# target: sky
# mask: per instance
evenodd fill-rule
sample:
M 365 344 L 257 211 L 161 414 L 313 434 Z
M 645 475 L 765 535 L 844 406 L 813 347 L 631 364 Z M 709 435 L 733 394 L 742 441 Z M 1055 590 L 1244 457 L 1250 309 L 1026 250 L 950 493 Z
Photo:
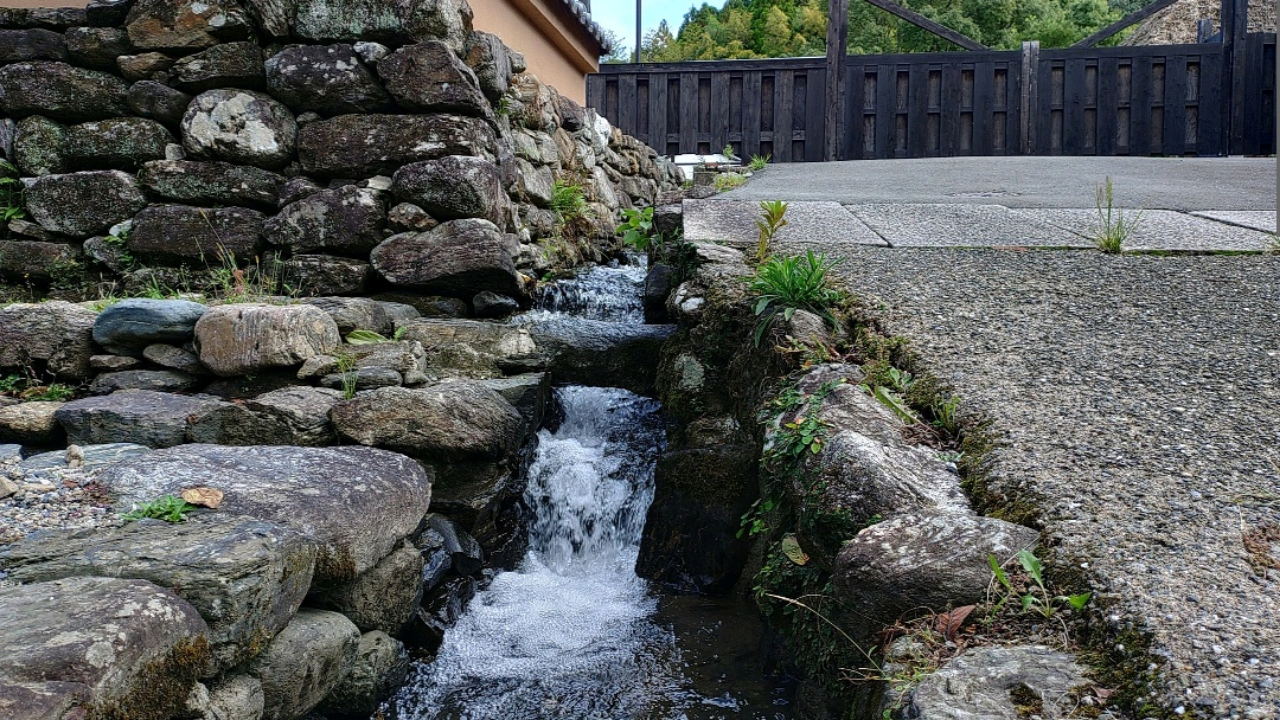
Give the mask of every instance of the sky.
M 618 33 L 626 41 L 628 48 L 634 48 L 635 22 L 635 0 L 592 0 L 592 18 L 603 27 Z M 645 34 L 658 26 L 661 20 L 666 19 L 673 32 L 678 29 L 681 20 L 691 7 L 702 4 L 702 0 L 648 0 L 643 0 L 643 27 Z M 709 4 L 722 7 L 723 1 L 709 0 Z

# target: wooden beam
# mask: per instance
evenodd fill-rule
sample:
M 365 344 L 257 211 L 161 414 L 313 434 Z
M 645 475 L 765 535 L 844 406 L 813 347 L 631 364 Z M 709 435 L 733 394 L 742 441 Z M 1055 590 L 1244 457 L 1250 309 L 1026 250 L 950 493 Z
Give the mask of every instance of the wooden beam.
M 1098 43 L 1174 4 L 1178 0 L 1159 0 L 1138 10 L 1107 26 L 1072 45 L 1071 47 L 1093 47 Z
M 865 0 L 870 4 L 911 23 L 933 34 L 968 50 L 989 50 L 990 48 L 960 33 L 889 0 Z
M 846 73 L 846 50 L 848 31 L 848 0 L 829 0 L 829 17 L 827 38 L 825 112 L 825 145 L 824 160 L 833 161 L 840 159 L 840 150 L 839 146 L 843 103 L 844 80 Z

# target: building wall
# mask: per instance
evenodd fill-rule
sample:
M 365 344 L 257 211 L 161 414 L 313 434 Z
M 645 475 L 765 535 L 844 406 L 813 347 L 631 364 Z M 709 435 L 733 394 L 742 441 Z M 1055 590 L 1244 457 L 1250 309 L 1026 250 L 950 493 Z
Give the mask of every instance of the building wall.
M 563 6 L 560 0 L 468 0 L 474 12 L 473 28 L 497 35 L 511 48 L 524 54 L 528 65 L 528 72 L 580 104 L 585 104 L 585 76 L 598 70 L 598 48 L 595 42 Z

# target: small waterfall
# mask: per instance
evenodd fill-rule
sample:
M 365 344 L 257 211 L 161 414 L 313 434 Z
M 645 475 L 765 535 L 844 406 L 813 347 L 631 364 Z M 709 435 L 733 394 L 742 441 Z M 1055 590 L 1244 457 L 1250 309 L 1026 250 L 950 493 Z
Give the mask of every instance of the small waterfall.
M 647 271 L 647 258 L 642 255 L 628 255 L 625 260 L 606 266 L 598 266 L 570 280 L 543 284 L 539 289 L 537 299 L 537 310 L 524 316 L 522 320 L 529 321 L 569 317 L 610 322 L 643 324 L 642 288 Z

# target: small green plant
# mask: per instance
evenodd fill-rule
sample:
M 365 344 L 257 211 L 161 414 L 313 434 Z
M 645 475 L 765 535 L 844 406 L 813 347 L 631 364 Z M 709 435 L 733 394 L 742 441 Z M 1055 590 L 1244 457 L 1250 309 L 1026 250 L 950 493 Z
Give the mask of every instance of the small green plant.
M 953 437 L 959 434 L 961 424 L 959 414 L 960 401 L 958 397 L 948 395 L 945 399 L 936 397 L 931 404 L 930 410 L 933 417 L 932 426 Z
M 1095 198 L 1099 221 L 1099 225 L 1094 238 L 1095 245 L 1105 253 L 1119 253 L 1123 251 L 1123 247 L 1140 225 L 1142 218 L 1142 211 L 1133 216 L 1128 216 L 1123 209 L 1114 207 L 1113 181 L 1109 175 L 1096 189 Z
M 756 225 L 759 231 L 759 238 L 755 260 L 759 263 L 763 263 L 770 253 L 773 240 L 778 232 L 788 224 L 785 215 L 789 205 L 782 201 L 761 201 L 759 206 L 762 214 L 762 218 L 756 221 Z
M 198 508 L 175 495 L 166 495 L 157 499 L 139 506 L 122 517 L 126 522 L 144 519 L 157 519 L 172 523 L 182 522 L 186 520 L 186 515 Z
M 19 178 L 19 171 L 17 167 L 6 160 L 0 159 L 0 222 L 7 222 L 13 220 L 26 218 L 27 214 L 25 203 L 25 190 Z
M 0 379 L 0 395 L 13 393 L 24 383 L 25 379 L 19 375 L 8 375 Z
M 771 155 L 759 156 L 761 155 L 752 155 L 747 168 L 753 172 L 757 172 L 764 169 L 771 160 Z
M 1092 596 L 1089 592 L 1071 595 L 1052 595 L 1046 586 L 1043 576 L 1043 564 L 1032 551 L 1024 549 L 1017 555 L 1019 563 L 1031 581 L 1025 593 L 1019 593 L 1014 587 L 1009 575 L 994 555 L 988 554 L 988 561 L 996 580 L 1004 590 L 1004 595 L 993 605 L 993 614 L 998 612 L 1010 598 L 1018 596 L 1023 613 L 1033 611 L 1047 619 L 1051 619 L 1059 607 L 1065 606 L 1075 610 L 1083 609 Z
M 41 401 L 65 401 L 75 396 L 76 389 L 68 385 L 57 383 L 46 385 L 30 386 L 21 393 L 20 397 L 26 400 Z
M 741 516 L 740 527 L 736 534 L 736 538 L 752 537 L 767 531 L 768 527 L 765 516 L 778 507 L 778 502 L 771 498 L 762 498 L 756 500 L 748 511 Z
M 622 244 L 636 251 L 646 251 L 652 247 L 656 250 L 660 250 L 666 241 L 662 233 L 655 232 L 653 220 L 654 210 L 653 206 L 639 209 L 623 209 L 622 214 L 622 223 L 617 227 L 622 236 Z
M 734 151 L 732 144 L 728 144 L 722 149 L 722 154 L 726 157 L 732 159 L 737 157 Z
M 557 179 L 553 184 L 550 207 L 552 211 L 556 213 L 563 224 L 570 224 L 585 219 L 589 211 L 582 185 L 568 183 Z
M 751 278 L 749 289 L 755 297 L 754 314 L 758 319 L 753 338 L 757 346 L 776 315 L 781 313 L 785 320 L 790 320 L 796 310 L 806 310 L 823 318 L 833 326 L 838 323 L 831 309 L 845 299 L 844 293 L 830 285 L 827 272 L 839 263 L 809 249 L 804 256 L 772 257 L 758 267 L 755 275 Z
M 747 180 L 745 176 L 735 172 L 719 173 L 714 178 L 714 187 L 717 192 L 727 192 L 745 184 Z
M 337 371 L 341 374 L 341 379 L 343 398 L 348 400 L 353 398 L 356 393 L 358 382 L 358 374 L 355 370 L 356 366 L 356 359 L 353 355 L 346 353 L 339 353 L 337 356 Z
M 365 345 L 383 343 L 392 341 L 390 339 L 376 332 L 365 329 L 357 329 L 348 334 L 345 339 L 348 344 L 353 345 Z

